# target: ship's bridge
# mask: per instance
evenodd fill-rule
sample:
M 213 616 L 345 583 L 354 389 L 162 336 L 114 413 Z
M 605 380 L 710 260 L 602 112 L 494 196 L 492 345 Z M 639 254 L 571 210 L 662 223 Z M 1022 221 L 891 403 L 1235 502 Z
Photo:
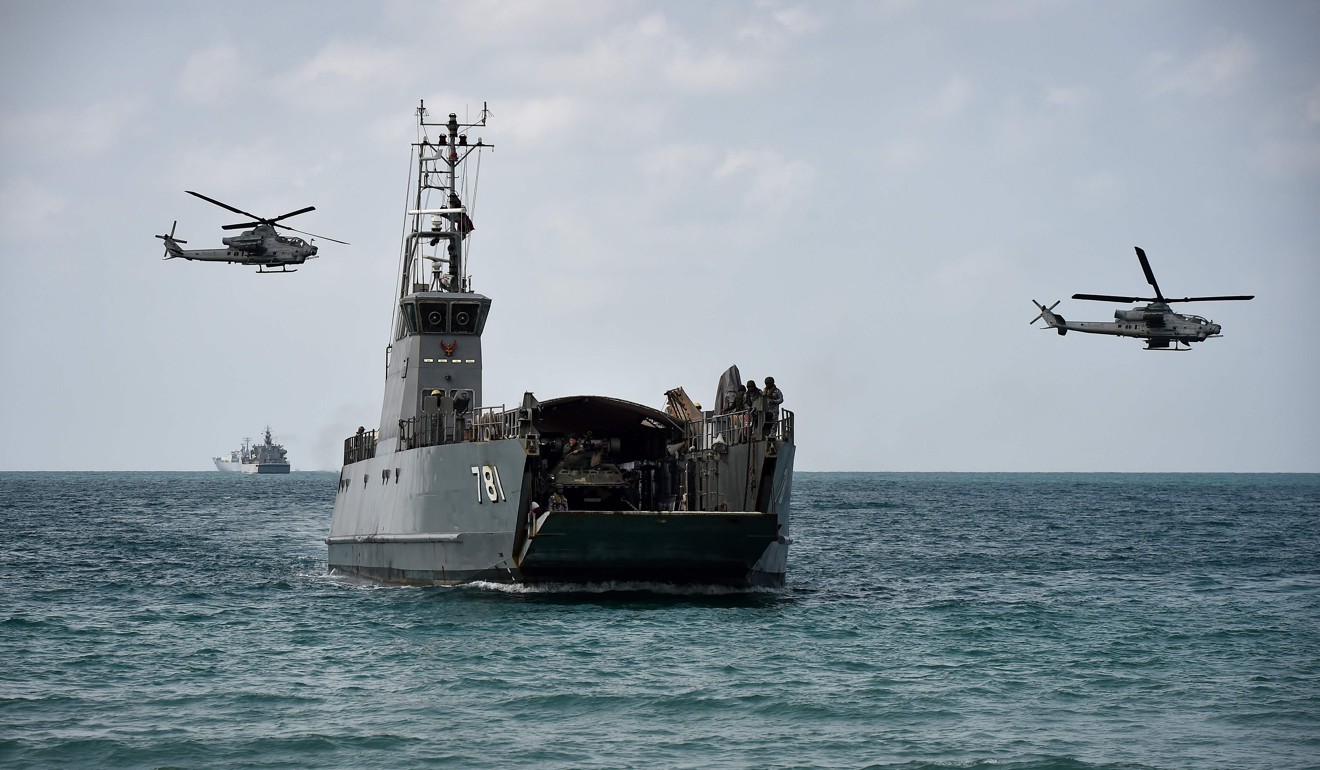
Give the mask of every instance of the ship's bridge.
M 481 337 L 491 304 L 489 297 L 469 292 L 417 291 L 400 298 L 394 343 L 387 349 L 387 390 L 382 415 L 380 437 L 385 440 L 395 438 L 401 424 L 424 415 L 461 415 L 468 420 L 483 407 Z
M 440 292 L 423 292 L 410 295 L 401 300 L 399 319 L 396 331 L 396 340 L 413 334 L 481 335 L 492 301 L 483 295 Z

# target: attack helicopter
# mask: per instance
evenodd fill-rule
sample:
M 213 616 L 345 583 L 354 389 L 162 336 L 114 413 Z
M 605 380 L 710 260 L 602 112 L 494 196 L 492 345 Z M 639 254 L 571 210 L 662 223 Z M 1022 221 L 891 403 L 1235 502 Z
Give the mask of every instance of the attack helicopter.
M 1136 246 L 1136 253 L 1149 284 L 1155 291 L 1155 297 L 1120 296 L 1078 293 L 1073 295 L 1073 299 L 1123 303 L 1148 302 L 1147 306 L 1126 310 L 1115 310 L 1115 322 L 1069 322 L 1060 315 L 1052 312 L 1059 302 L 1047 307 L 1032 299 L 1040 313 L 1032 319 L 1031 324 L 1043 318 L 1048 328 L 1055 328 L 1061 337 L 1069 331 L 1141 338 L 1147 341 L 1146 350 L 1190 350 L 1191 343 L 1203 341 L 1211 337 L 1221 336 L 1221 326 L 1200 316 L 1173 312 L 1168 305 L 1184 302 L 1252 300 L 1254 295 L 1166 298 L 1160 290 L 1143 249 Z
M 179 247 L 186 242 L 175 237 L 176 219 L 169 234 L 154 236 L 165 241 L 165 259 L 182 258 L 190 260 L 223 262 L 258 266 L 258 273 L 297 272 L 288 266 L 300 264 L 317 256 L 318 247 L 295 236 L 285 236 L 276 232 L 279 228 L 346 245 L 346 242 L 296 229 L 279 222 L 284 219 L 315 210 L 315 206 L 309 206 L 271 218 L 260 217 L 194 191 L 184 191 L 189 194 L 235 213 L 250 217 L 252 221 L 222 226 L 224 230 L 252 228 L 246 232 L 221 240 L 227 248 L 186 250 Z

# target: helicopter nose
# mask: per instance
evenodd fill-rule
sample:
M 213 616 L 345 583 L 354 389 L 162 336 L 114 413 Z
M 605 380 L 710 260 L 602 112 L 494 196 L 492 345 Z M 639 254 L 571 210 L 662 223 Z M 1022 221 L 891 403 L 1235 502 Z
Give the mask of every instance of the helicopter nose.
M 1215 336 L 1220 334 L 1221 327 L 1217 324 L 1211 323 L 1209 327 L 1209 332 L 1210 336 Z

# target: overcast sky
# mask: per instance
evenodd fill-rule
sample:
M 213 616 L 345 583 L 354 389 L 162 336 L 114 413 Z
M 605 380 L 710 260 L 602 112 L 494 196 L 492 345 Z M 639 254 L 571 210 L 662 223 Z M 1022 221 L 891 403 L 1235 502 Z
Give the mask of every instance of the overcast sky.
M 0 470 L 199 470 L 269 424 L 297 470 L 338 470 L 343 438 L 378 421 L 416 104 L 424 98 L 434 118 L 490 107 L 471 249 L 472 287 L 495 300 L 484 341 L 486 405 L 583 393 L 610 395 L 659 407 L 675 385 L 709 405 L 722 369 L 736 363 L 748 378 L 775 377 L 797 417 L 798 469 L 825 471 L 1320 471 L 1320 2 L 524 2 L 86 2 L 3 0 L 0 12 Z M 1165 295 L 1256 294 L 1255 301 L 1182 306 L 1222 324 L 1225 334 L 1186 353 L 1148 352 L 1138 340 L 1031 329 L 1034 297 L 1074 320 L 1111 320 L 1115 305 L 1069 299 L 1073 293 L 1148 294 L 1133 246 L 1144 246 Z M 233 215 L 183 193 L 192 189 L 265 216 L 316 205 L 290 224 L 340 240 L 293 275 L 258 276 L 251 267 L 163 260 L 159 234 L 176 221 L 190 248 L 216 247 Z

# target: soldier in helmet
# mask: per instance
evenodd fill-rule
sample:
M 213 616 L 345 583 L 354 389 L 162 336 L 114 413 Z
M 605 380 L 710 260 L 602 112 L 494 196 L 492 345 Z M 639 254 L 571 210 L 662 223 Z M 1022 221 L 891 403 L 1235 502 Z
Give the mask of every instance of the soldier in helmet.
M 745 407 L 748 412 L 748 420 L 752 437 L 759 434 L 763 411 L 762 392 L 754 380 L 748 380 L 744 399 Z
M 551 496 L 549 502 L 549 508 L 551 512 L 560 511 L 568 511 L 568 502 L 564 493 L 564 488 L 562 484 L 557 484 L 554 491 Z
M 764 434 L 768 437 L 774 435 L 778 425 L 780 406 L 783 400 L 782 392 L 775 384 L 774 377 L 766 377 L 764 389 L 762 395 L 765 425 L 766 429 Z
M 563 455 L 561 463 L 561 467 L 572 469 L 581 469 L 589 466 L 591 457 L 590 451 L 578 435 L 574 434 L 569 436 L 563 448 Z

